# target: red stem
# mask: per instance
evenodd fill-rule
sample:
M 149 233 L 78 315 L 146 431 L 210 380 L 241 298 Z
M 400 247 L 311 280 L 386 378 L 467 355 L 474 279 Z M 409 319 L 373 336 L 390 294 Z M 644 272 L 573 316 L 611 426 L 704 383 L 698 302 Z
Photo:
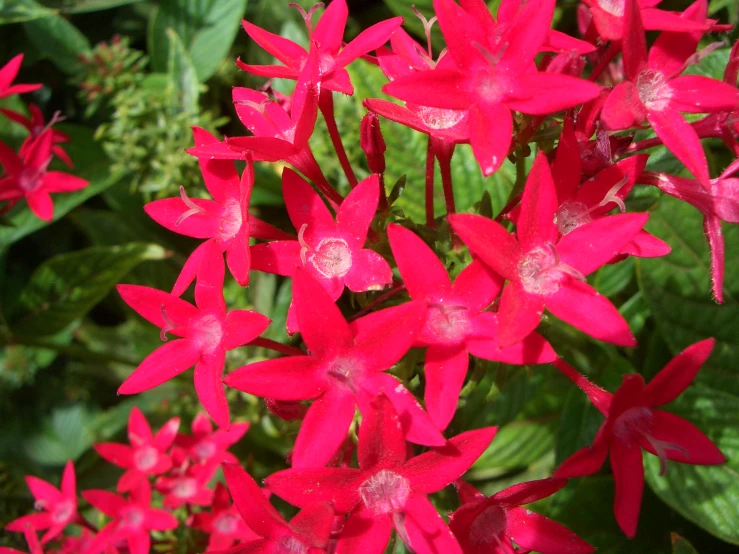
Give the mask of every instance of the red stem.
M 277 342 L 273 340 L 261 337 L 259 337 L 248 343 L 251 346 L 266 348 L 289 356 L 302 356 L 306 353 L 297 348 Z
M 426 176 L 425 199 L 426 221 L 426 225 L 431 228 L 435 228 L 434 213 L 434 193 L 433 189 L 434 185 L 434 154 L 432 146 L 432 138 L 429 136 L 427 148 L 426 165 Z
M 331 186 L 323 173 L 310 148 L 307 145 L 296 154 L 289 157 L 285 160 L 311 180 L 325 197 L 334 211 L 338 211 L 338 206 L 342 203 L 343 197 Z
M 384 302 L 396 294 L 405 290 L 406 288 L 404 284 L 400 283 L 388 291 L 371 302 L 361 310 L 347 319 L 350 322 L 361 317 L 366 314 L 378 305 Z
M 322 90 L 319 99 L 319 107 L 322 113 L 328 129 L 330 137 L 343 170 L 352 189 L 357 186 L 358 182 L 348 158 L 335 120 L 334 107 L 332 92 L 328 90 Z
M 591 81 L 595 81 L 603 72 L 621 50 L 621 42 L 611 42 L 596 66 L 593 70 L 588 78 Z

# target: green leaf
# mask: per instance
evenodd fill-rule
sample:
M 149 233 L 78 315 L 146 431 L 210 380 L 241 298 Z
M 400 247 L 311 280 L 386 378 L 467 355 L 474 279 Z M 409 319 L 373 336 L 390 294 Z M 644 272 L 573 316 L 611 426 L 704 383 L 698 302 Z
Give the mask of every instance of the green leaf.
M 54 221 L 58 220 L 71 210 L 88 199 L 100 193 L 117 182 L 122 177 L 117 174 L 111 174 L 109 169 L 110 163 L 98 143 L 93 140 L 93 130 L 79 125 L 60 125 L 59 129 L 70 135 L 71 141 L 64 146 L 75 164 L 74 174 L 91 182 L 85 189 L 75 192 L 53 196 L 54 202 Z M 31 233 L 50 224 L 35 216 L 28 208 L 25 202 L 21 202 L 12 210 L 8 213 L 7 217 L 12 226 L 0 226 L 0 253 L 6 250 L 10 245 Z M 62 166 L 58 169 L 69 171 Z
M 28 21 L 53 15 L 55 11 L 47 8 L 32 0 L 9 0 L 0 4 L 0 25 L 12 23 L 16 23 Z
M 672 550 L 672 554 L 698 554 L 698 552 L 689 541 L 682 537 L 676 533 L 671 533 L 671 541 L 673 546 Z
M 33 460 L 42 465 L 61 465 L 70 460 L 75 460 L 93 445 L 94 437 L 90 427 L 93 417 L 84 405 L 75 405 L 68 407 L 55 409 L 42 432 L 29 438 L 23 443 L 27 453 Z
M 24 28 L 29 40 L 42 55 L 50 60 L 65 73 L 74 74 L 83 70 L 83 65 L 78 56 L 89 54 L 91 48 L 88 39 L 70 22 L 58 14 L 35 20 L 24 23 Z
M 50 258 L 35 270 L 11 311 L 9 319 L 13 333 L 34 337 L 54 334 L 84 315 L 108 293 L 130 270 L 143 261 L 166 258 L 167 252 L 156 244 L 132 243 L 121 246 L 91 248 L 73 253 L 60 255 Z
M 181 99 L 181 107 L 184 112 L 194 114 L 198 112 L 198 108 L 199 84 L 196 73 L 191 60 L 182 42 L 176 32 L 172 29 L 168 29 L 167 34 L 169 38 L 169 58 L 168 73 L 170 81 L 170 86 L 177 92 Z
M 189 54 L 200 82 L 205 82 L 215 73 L 229 52 L 240 26 L 240 21 L 246 10 L 247 0 L 165 0 L 160 3 L 150 22 L 148 38 L 151 61 L 154 71 L 165 71 L 169 64 L 168 60 L 171 50 L 167 29 L 173 28 L 181 39 L 185 49 Z
M 44 2 L 48 7 L 56 9 L 62 13 L 84 13 L 105 10 L 125 5 L 141 2 L 143 0 L 45 0 Z

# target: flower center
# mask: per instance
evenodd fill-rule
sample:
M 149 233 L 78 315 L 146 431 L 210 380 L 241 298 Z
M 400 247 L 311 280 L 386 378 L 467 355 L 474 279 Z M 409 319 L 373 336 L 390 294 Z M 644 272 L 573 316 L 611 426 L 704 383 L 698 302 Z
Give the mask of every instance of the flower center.
M 194 452 L 197 458 L 201 461 L 205 461 L 210 459 L 216 452 L 216 447 L 210 440 L 204 440 L 197 443 L 194 447 Z
M 610 14 L 619 17 L 623 17 L 625 10 L 625 4 L 624 0 L 598 0 L 598 4 L 601 9 Z
M 219 533 L 228 535 L 236 532 L 238 525 L 238 518 L 233 514 L 227 513 L 219 515 L 216 519 L 213 524 L 214 529 Z
M 123 509 L 120 514 L 121 525 L 129 528 L 130 529 L 139 529 L 142 525 L 144 521 L 144 515 L 141 509 L 135 506 L 130 506 Z
M 134 466 L 140 471 L 145 473 L 152 469 L 157 464 L 159 456 L 158 450 L 152 446 L 147 445 L 134 451 Z
M 500 534 L 506 529 L 507 520 L 505 511 L 499 506 L 492 505 L 488 507 L 477 516 L 470 527 L 470 539 L 472 543 L 481 545 L 493 543 L 501 544 Z M 501 547 L 503 552 L 508 551 Z
M 396 473 L 389 470 L 381 470 L 361 484 L 359 490 L 360 495 L 366 507 L 375 515 L 388 514 L 402 511 L 410 493 L 410 484 L 406 478 Z
M 305 241 L 304 234 L 308 224 L 304 224 L 301 228 L 298 235 L 298 240 L 302 247 L 300 252 L 301 260 L 305 267 L 308 263 L 323 276 L 326 278 L 339 278 L 344 276 L 348 273 L 352 266 L 352 254 L 347 242 L 343 238 L 330 237 L 322 239 L 315 248 L 311 246 Z
M 554 245 L 546 242 L 546 245 L 536 247 L 520 258 L 518 265 L 519 276 L 524 290 L 530 294 L 549 295 L 557 292 L 565 275 L 569 275 L 585 282 L 585 277 L 576 269 L 560 262 L 559 256 Z
M 636 81 L 637 92 L 640 99 L 647 109 L 653 111 L 663 111 L 668 107 L 673 94 L 672 90 L 663 72 L 651 69 L 646 69 L 639 74 Z
M 291 536 L 287 537 L 283 537 L 275 546 L 274 554 L 306 554 L 308 551 L 308 547 L 294 537 Z
M 223 336 L 223 330 L 221 322 L 215 315 L 210 314 L 206 314 L 199 319 L 194 325 L 194 326 L 197 331 L 201 345 L 207 350 L 211 350 L 217 347 L 220 343 Z
M 186 499 L 194 496 L 198 488 L 196 480 L 194 478 L 184 477 L 176 481 L 171 490 L 172 494 L 181 499 Z
M 363 364 L 357 358 L 340 356 L 331 361 L 326 374 L 332 377 L 345 386 L 351 391 L 355 393 L 357 392 L 356 382 L 363 369 Z
M 220 229 L 220 237 L 223 241 L 229 239 L 235 236 L 241 228 L 243 222 L 240 203 L 237 199 L 233 198 L 227 200 L 223 207 L 221 224 Z
M 557 226 L 560 233 L 565 235 L 573 231 L 582 225 L 591 221 L 590 212 L 584 203 L 573 201 L 565 201 L 559 208 L 555 216 L 554 221 Z
M 426 320 L 426 328 L 435 337 L 446 343 L 457 343 L 461 341 L 466 337 L 470 330 L 470 322 L 467 308 L 462 306 L 458 306 L 439 304 L 430 304 Z
M 32 168 L 26 168 L 17 177 L 19 187 L 24 191 L 28 193 L 32 192 L 37 189 L 41 182 L 41 177 L 43 173 Z
M 465 116 L 465 112 L 460 110 L 444 109 L 422 106 L 416 106 L 413 110 L 423 121 L 427 127 L 434 129 L 447 129 L 453 127 L 462 121 Z
M 74 503 L 70 500 L 64 500 L 64 501 L 57 503 L 52 510 L 51 517 L 55 524 L 60 524 L 65 523 L 73 515 L 74 511 Z

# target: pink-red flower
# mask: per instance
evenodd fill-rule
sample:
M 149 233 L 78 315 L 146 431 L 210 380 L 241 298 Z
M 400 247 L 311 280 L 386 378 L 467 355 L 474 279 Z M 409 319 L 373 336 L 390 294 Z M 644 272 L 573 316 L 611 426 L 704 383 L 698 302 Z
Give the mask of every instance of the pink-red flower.
M 232 464 L 223 464 L 223 469 L 229 491 L 240 514 L 247 525 L 259 538 L 240 544 L 235 552 L 246 554 L 322 554 L 327 545 L 334 518 L 334 511 L 328 503 L 314 502 L 294 516 L 290 522 L 286 522 L 270 503 L 264 493 L 254 481 L 240 466 Z
M 130 412 L 128 424 L 128 436 L 130 445 L 115 443 L 100 443 L 93 445 L 99 455 L 107 461 L 126 470 L 119 480 L 117 487 L 118 492 L 124 492 L 132 490 L 141 480 L 147 480 L 149 476 L 159 475 L 169 470 L 172 466 L 172 462 L 167 452 L 174 440 L 180 424 L 179 418 L 172 418 L 154 435 L 145 417 L 138 407 L 134 407 Z
M 0 201 L 8 201 L 13 205 L 21 199 L 25 198 L 31 211 L 42 220 L 49 221 L 53 219 L 53 203 L 50 193 L 72 192 L 85 188 L 90 182 L 70 174 L 47 170 L 53 158 L 53 133 L 48 129 L 38 136 L 27 148 L 23 156 L 19 156 L 5 144 L 0 141 L 0 164 L 5 168 L 5 176 L 0 177 Z
M 227 385 L 258 396 L 288 401 L 315 399 L 305 417 L 296 440 L 292 460 L 294 467 L 322 467 L 332 458 L 344 440 L 353 419 L 356 404 L 364 414 L 372 398 L 382 392 L 389 396 L 400 414 L 404 432 L 409 441 L 429 445 L 442 445 L 445 440 L 410 392 L 393 377 L 384 372 L 401 359 L 413 343 L 423 324 L 426 310 L 423 302 L 412 302 L 373 313 L 348 323 L 325 290 L 303 269 L 296 273 L 293 288 L 295 308 L 303 339 L 311 355 L 280 358 L 251 364 L 233 372 L 226 377 Z
M 585 281 L 585 277 L 609 261 L 629 243 L 645 225 L 648 215 L 640 213 L 620 214 L 601 218 L 582 225 L 561 238 L 555 219 L 559 207 L 556 192 L 545 155 L 538 154 L 525 187 L 515 238 L 498 223 L 478 215 L 460 214 L 449 217 L 452 227 L 477 257 L 490 268 L 510 282 L 504 289 L 498 311 L 499 341 L 501 347 L 507 347 L 520 342 L 536 328 L 540 321 L 545 307 L 556 316 L 595 338 L 623 346 L 633 346 L 635 342 L 626 322 L 613 305 Z
M 175 509 L 185 504 L 203 506 L 207 506 L 211 504 L 213 497 L 213 491 L 207 486 L 217 469 L 217 463 L 202 465 L 193 465 L 180 470 L 174 470 L 166 476 L 159 477 L 155 484 L 155 489 L 164 496 L 163 504 L 166 508 Z
M 596 386 L 562 360 L 554 363 L 559 369 L 585 392 L 592 403 L 606 418 L 596 435 L 593 444 L 578 451 L 562 463 L 555 473 L 555 477 L 568 478 L 596 473 L 609 455 L 614 476 L 616 491 L 614 511 L 619 526 L 630 538 L 636 534 L 644 481 L 641 449 L 659 457 L 664 474 L 668 460 L 697 465 L 712 465 L 724 463 L 726 459 L 713 442 L 689 422 L 671 413 L 655 409 L 674 400 L 690 385 L 713 349 L 715 339 L 708 339 L 689 346 L 674 358 L 645 386 L 643 377 L 638 374 L 626 375 L 620 388 L 612 394 Z
M 46 530 L 41 542 L 45 544 L 61 534 L 67 525 L 77 522 L 79 518 L 77 511 L 76 477 L 73 464 L 70 460 L 65 466 L 60 490 L 47 482 L 32 476 L 26 476 L 26 481 L 31 492 L 35 499 L 34 506 L 38 513 L 23 516 L 10 522 L 6 527 L 7 531 L 24 532 L 31 528 L 34 539 L 36 531 Z
M 19 152 L 20 157 L 24 157 L 32 144 L 44 131 L 51 129 L 52 139 L 52 152 L 69 167 L 73 168 L 73 163 L 67 154 L 60 145 L 70 142 L 70 137 L 66 134 L 58 130 L 51 128 L 55 123 L 63 119 L 57 112 L 49 123 L 46 123 L 42 112 L 35 104 L 31 103 L 28 107 L 31 114 L 30 118 L 18 113 L 4 108 L 0 108 L 0 113 L 4 114 L 7 118 L 24 127 L 28 130 L 29 135 L 23 143 Z
M 291 469 L 275 473 L 265 481 L 269 489 L 292 504 L 301 507 L 319 501 L 331 502 L 338 513 L 350 513 L 336 547 L 336 554 L 379 554 L 384 551 L 393 528 L 412 552 L 429 553 L 462 554 L 462 549 L 426 495 L 440 490 L 461 476 L 491 443 L 498 428 L 492 427 L 465 432 L 449 440 L 447 444 L 409 459 L 400 419 L 392 404 L 385 395 L 378 395 L 365 413 L 359 432 L 358 460 L 360 468 Z
M 8 96 L 30 92 L 40 89 L 43 84 L 19 84 L 13 85 L 13 82 L 17 76 L 21 66 L 24 54 L 19 54 L 12 59 L 0 69 L 0 99 Z
M 232 503 L 229 491 L 222 483 L 218 483 L 213 494 L 212 507 L 209 512 L 199 512 L 193 516 L 192 527 L 203 531 L 209 535 L 209 540 L 206 551 L 228 549 L 236 543 L 253 541 L 261 538 L 248 528 L 238 511 L 237 507 Z
M 478 261 L 474 261 L 451 283 L 445 267 L 428 246 L 409 230 L 392 223 L 387 230 L 391 247 L 406 288 L 413 300 L 427 302 L 427 312 L 425 324 L 416 341 L 417 346 L 427 346 L 424 375 L 426 381 L 424 397 L 429 414 L 440 430 L 446 428 L 454 414 L 467 371 L 469 360 L 468 353 L 485 359 L 517 364 L 548 363 L 556 359 L 556 354 L 547 341 L 534 332 L 521 342 L 507 348 L 498 346 L 498 318 L 496 313 L 484 311 L 500 292 L 503 280 Z
M 160 336 L 166 343 L 150 354 L 124 382 L 119 389 L 119 394 L 135 394 L 158 386 L 195 365 L 194 382 L 201 403 L 213 420 L 221 427 L 227 427 L 230 421 L 229 410 L 222 384 L 222 375 L 227 351 L 249 343 L 260 335 L 269 326 L 269 319 L 255 311 L 234 310 L 227 313 L 223 293 L 225 267 L 222 256 L 214 241 L 210 241 L 202 255 L 195 287 L 196 307 L 176 296 L 153 288 L 136 285 L 118 285 L 117 290 L 126 303 L 148 321 L 161 328 Z M 181 338 L 168 342 L 167 332 Z
M 357 185 L 343 201 L 334 219 L 321 198 L 306 181 L 293 171 L 285 169 L 283 173 L 283 193 L 288 214 L 298 234 L 298 240 L 268 242 L 251 246 L 252 269 L 292 277 L 297 269 L 303 267 L 327 290 L 332 300 L 338 299 L 346 285 L 353 293 L 381 289 L 392 282 L 392 273 L 389 265 L 379 254 L 365 247 L 370 226 L 378 206 L 380 185 L 377 175 L 372 175 Z M 292 333 L 298 330 L 295 313 L 292 308 L 288 314 L 288 331 Z
M 237 459 L 227 449 L 242 438 L 251 425 L 247 422 L 232 423 L 228 429 L 221 429 L 213 430 L 209 417 L 205 413 L 201 412 L 194 417 L 191 428 L 193 433 L 189 435 L 179 433 L 175 439 L 175 448 L 172 453 L 175 465 L 179 466 L 189 461 L 198 464 L 219 464 L 223 462 L 237 463 Z
M 160 531 L 175 529 L 178 525 L 177 519 L 169 512 L 151 507 L 151 489 L 148 481 L 142 480 L 131 492 L 129 498 L 125 498 L 106 491 L 97 489 L 85 491 L 82 494 L 86 501 L 113 520 L 104 526 L 87 547 L 85 554 L 97 554 L 106 550 L 110 544 L 116 545 L 120 543 L 125 544 L 131 554 L 149 554 L 151 542 L 150 532 L 153 530 Z
M 462 506 L 451 515 L 449 525 L 466 554 L 493 554 L 536 551 L 542 554 L 588 554 L 596 550 L 565 527 L 541 515 L 520 506 L 534 502 L 550 496 L 565 486 L 567 480 L 551 478 L 517 484 L 499 492 L 488 498 L 463 480 L 455 483 Z M 520 550 L 514 550 L 511 540 L 516 542 Z

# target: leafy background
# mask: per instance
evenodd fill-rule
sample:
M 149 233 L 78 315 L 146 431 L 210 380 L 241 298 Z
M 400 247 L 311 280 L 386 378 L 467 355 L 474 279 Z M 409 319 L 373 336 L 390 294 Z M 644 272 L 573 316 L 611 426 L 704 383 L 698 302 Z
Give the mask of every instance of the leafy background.
M 76 460 L 80 489 L 113 486 L 118 472 L 90 451 L 93 442 L 121 439 L 131 406 L 138 405 L 156 426 L 175 414 L 188 426 L 197 409 L 189 373 L 141 396 L 117 397 L 116 387 L 159 342 L 157 334 L 110 291 L 122 281 L 168 289 L 195 243 L 157 227 L 143 214 L 142 205 L 153 198 L 174 195 L 181 183 L 193 194 L 202 189 L 196 164 L 182 151 L 190 144 L 190 125 L 197 124 L 229 135 L 244 134 L 230 103 L 230 86 L 260 86 L 263 82 L 236 70 L 232 60 L 238 55 L 252 63 L 271 63 L 270 57 L 249 42 L 239 26 L 240 18 L 305 43 L 302 21 L 286 2 L 258 0 L 0 0 L 0 64 L 20 51 L 26 54 L 21 80 L 46 84 L 28 97 L 49 115 L 58 109 L 68 118 L 61 127 L 74 139 L 67 147 L 79 174 L 92 182 L 86 190 L 57 198 L 54 224 L 45 225 L 20 204 L 4 217 L 0 229 L 0 525 L 29 510 L 32 502 L 22 477 L 29 472 L 54 481 L 67 459 Z M 631 260 L 604 268 L 592 277 L 593 284 L 618 305 L 640 341 L 636 350 L 617 349 L 591 340 L 552 318 L 544 322 L 543 332 L 576 366 L 612 391 L 626 372 L 641 371 L 648 379 L 686 345 L 712 335 L 719 343 L 693 387 L 668 408 L 694 422 L 719 445 L 730 461 L 722 467 L 703 468 L 673 463 L 661 479 L 656 458 L 645 457 L 648 483 L 637 540 L 622 536 L 612 517 L 613 483 L 607 467 L 597 476 L 572 481 L 563 491 L 533 507 L 569 526 L 605 553 L 729 553 L 739 545 L 739 340 L 735 325 L 739 318 L 739 230 L 726 226 L 726 304 L 718 307 L 709 296 L 709 255 L 697 210 L 651 190 L 640 190 L 631 201 L 634 208 L 650 211 L 649 230 L 671 244 L 673 253 L 659 260 Z M 486 425 L 501 425 L 498 436 L 467 477 L 488 494 L 514 483 L 550 475 L 554 466 L 591 440 L 601 420 L 584 396 L 550 367 L 511 367 L 477 360 L 449 433 Z M 252 429 L 233 450 L 256 478 L 281 468 L 297 429 L 271 416 L 257 399 L 230 390 L 230 403 L 237 418 L 252 421 Z M 425 138 L 407 129 L 383 120 L 387 148 L 387 186 L 406 178 L 394 208 L 397 215 L 422 223 Z M 483 179 L 468 146 L 455 152 L 452 168 L 459 210 L 499 213 L 515 184 L 515 168 L 508 164 L 489 179 Z M 232 308 L 254 307 L 274 320 L 266 336 L 285 341 L 284 322 L 290 297 L 290 281 L 258 273 L 246 291 L 228 282 L 226 298 Z M 381 97 L 382 77 L 377 68 L 360 61 L 350 68 L 356 96 L 336 98 L 339 123 L 350 156 L 361 177 L 368 172 L 357 143 L 362 97 Z M 404 15 L 410 32 L 423 33 L 406 0 L 350 1 L 349 37 L 389 14 Z M 279 167 L 261 165 L 252 204 L 256 214 L 288 229 L 280 194 Z M 331 182 L 348 187 L 320 121 L 311 145 Z M 116 34 L 126 38 L 113 56 L 125 70 L 106 74 L 91 55 Z M 694 71 L 720 79 L 729 51 L 723 47 L 702 61 Z M 739 22 L 739 4 L 732 0 L 711 0 L 710 12 L 723 21 Z M 706 141 L 713 175 L 728 164 L 728 154 L 715 142 Z M 558 3 L 557 26 L 573 33 L 575 2 Z M 242 349 L 229 355 L 229 369 L 270 354 L 259 349 Z M 679 171 L 676 161 L 662 149 L 654 149 L 650 168 Z M 16 126 L 0 118 L 0 139 L 16 147 L 24 136 Z M 435 499 L 441 511 L 455 508 L 454 494 L 447 490 Z M 415 6 L 428 17 L 433 1 L 418 0 Z M 417 370 L 410 361 L 397 371 L 410 378 Z M 0 105 L 23 110 L 19 99 L 4 99 Z M 667 0 L 661 6 L 678 10 L 688 2 Z M 0 544 L 17 544 L 17 538 L 4 533 Z M 437 216 L 444 215 L 440 190 L 436 197 Z M 278 90 L 289 90 L 289 83 L 277 83 Z M 103 90 L 90 96 L 90 84 Z M 399 542 L 388 551 L 404 552 Z

